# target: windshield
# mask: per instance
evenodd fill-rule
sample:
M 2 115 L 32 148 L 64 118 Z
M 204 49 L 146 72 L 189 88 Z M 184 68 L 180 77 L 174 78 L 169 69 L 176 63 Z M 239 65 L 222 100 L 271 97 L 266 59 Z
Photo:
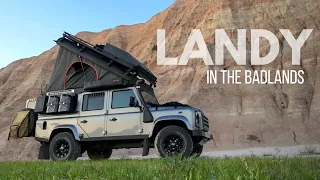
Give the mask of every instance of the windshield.
M 159 105 L 159 103 L 153 92 L 151 90 L 150 92 L 142 89 L 140 89 L 141 94 L 145 102 L 150 106 Z

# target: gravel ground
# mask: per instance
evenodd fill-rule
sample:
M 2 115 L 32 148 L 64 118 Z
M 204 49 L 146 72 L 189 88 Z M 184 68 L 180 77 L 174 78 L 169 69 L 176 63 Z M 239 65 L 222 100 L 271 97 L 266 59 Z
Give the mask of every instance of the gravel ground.
M 256 147 L 244 149 L 226 150 L 221 150 L 210 152 L 204 152 L 201 157 L 216 158 L 240 157 L 256 156 L 259 157 L 295 157 L 299 156 L 308 157 L 320 157 L 320 145 L 318 144 L 315 144 L 311 145 L 300 145 L 296 146 L 280 147 Z M 158 158 L 158 156 L 154 154 L 153 154 L 146 157 L 143 157 L 139 155 L 117 156 L 112 157 L 111 159 L 120 159 L 124 158 L 133 159 L 147 159 Z M 84 157 L 78 159 L 81 160 L 86 160 L 90 159 L 88 157 L 84 155 Z

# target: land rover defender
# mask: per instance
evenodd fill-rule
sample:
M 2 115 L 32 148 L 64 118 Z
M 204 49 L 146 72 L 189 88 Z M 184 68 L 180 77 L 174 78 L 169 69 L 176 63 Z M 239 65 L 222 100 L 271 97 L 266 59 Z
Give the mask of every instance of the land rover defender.
M 101 159 L 110 157 L 113 149 L 132 148 L 144 148 L 143 155 L 148 155 L 148 148 L 155 148 L 157 153 L 162 157 L 170 156 L 176 154 L 183 154 L 184 156 L 199 155 L 202 153 L 203 145 L 212 138 L 209 132 L 208 118 L 198 109 L 189 106 L 177 104 L 159 105 L 157 99 L 149 86 L 143 84 L 135 87 L 132 87 L 93 92 L 80 93 L 77 98 L 78 104 L 75 111 L 78 113 L 51 115 L 40 115 L 36 123 L 35 138 L 45 146 L 49 147 L 49 153 L 52 160 L 74 160 L 80 157 L 86 150 L 90 159 Z M 72 95 L 74 91 L 68 91 L 48 93 L 48 95 Z
M 41 143 L 39 154 L 39 159 L 65 160 L 75 160 L 86 152 L 90 159 L 108 159 L 111 155 L 113 149 L 143 148 L 142 156 L 149 155 L 149 148 L 155 148 L 159 156 L 164 157 L 180 154 L 186 157 L 193 155 L 200 155 L 203 150 L 203 145 L 213 138 L 209 131 L 209 124 L 208 119 L 201 110 L 190 106 L 174 102 L 159 104 L 154 92 L 157 79 L 148 68 L 128 53 L 109 44 L 103 45 L 93 45 L 65 32 L 62 37 L 56 41 L 60 47 L 53 74 L 45 92 L 35 99 L 28 100 L 26 104 L 27 111 L 32 115 L 29 121 L 29 136 L 34 134 L 36 140 Z M 19 134 L 19 129 L 14 124 L 12 134 Z M 23 113 L 20 119 L 26 119 L 27 113 Z

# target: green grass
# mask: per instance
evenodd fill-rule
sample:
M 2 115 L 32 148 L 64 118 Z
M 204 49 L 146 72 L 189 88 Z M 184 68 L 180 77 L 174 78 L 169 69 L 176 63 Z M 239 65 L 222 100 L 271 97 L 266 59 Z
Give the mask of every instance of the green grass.
M 188 180 L 223 179 L 227 180 L 232 179 L 242 180 L 253 179 L 305 179 L 320 179 L 320 158 L 240 158 L 224 159 L 206 159 L 202 158 L 198 159 L 184 159 L 178 158 L 145 160 L 130 160 L 124 159 L 120 160 L 98 161 L 55 162 L 4 162 L 0 163 L 0 179 L 80 179 L 120 179 L 155 180 L 159 179 L 171 180 L 175 179 Z

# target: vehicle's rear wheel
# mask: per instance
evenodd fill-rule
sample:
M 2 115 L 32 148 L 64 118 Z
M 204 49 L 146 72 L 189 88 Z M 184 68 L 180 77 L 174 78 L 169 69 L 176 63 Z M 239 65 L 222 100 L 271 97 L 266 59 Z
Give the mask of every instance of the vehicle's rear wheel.
M 90 159 L 93 160 L 98 160 L 109 159 L 111 157 L 112 153 L 112 149 L 110 148 L 103 150 L 89 149 L 88 148 L 87 153 Z
M 52 140 L 50 144 L 49 151 L 50 156 L 53 161 L 59 161 L 76 160 L 81 154 L 81 146 L 79 142 L 75 140 L 75 139 L 72 133 L 68 132 L 64 132 L 57 134 Z
M 192 139 L 190 135 L 184 128 L 174 125 L 163 128 L 160 132 L 159 132 L 155 139 L 155 147 L 157 154 L 161 157 L 168 157 L 176 155 L 182 155 L 183 157 L 187 157 L 191 156 L 193 149 L 193 143 Z
M 192 155 L 196 157 L 200 157 L 201 153 L 202 155 L 203 149 L 203 145 L 196 144 L 198 145 L 195 145 L 193 150 Z

